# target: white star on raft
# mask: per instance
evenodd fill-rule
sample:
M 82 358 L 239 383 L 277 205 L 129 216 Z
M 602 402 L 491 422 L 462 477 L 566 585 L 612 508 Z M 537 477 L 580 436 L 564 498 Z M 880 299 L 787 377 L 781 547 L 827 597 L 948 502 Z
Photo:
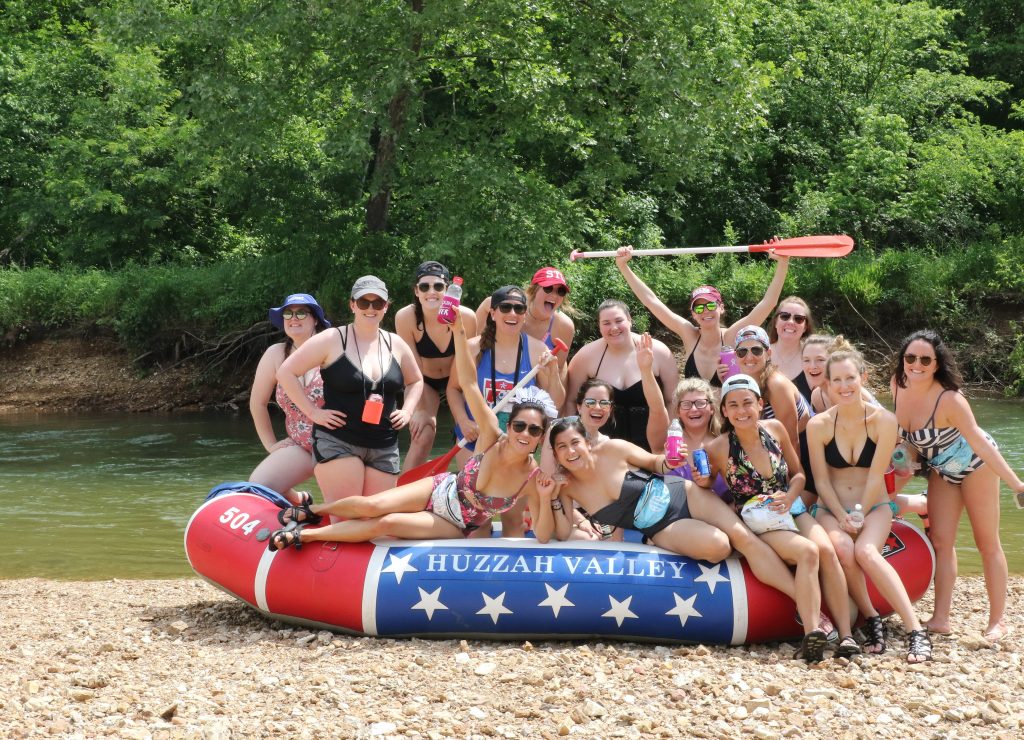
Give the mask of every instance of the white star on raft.
M 668 615 L 674 615 L 679 617 L 681 627 L 685 627 L 687 621 L 689 617 L 702 617 L 703 615 L 692 607 L 697 598 L 696 594 L 687 599 L 683 599 L 677 594 L 673 593 L 676 604 L 674 608 L 665 613 Z
M 481 593 L 485 603 L 484 607 L 475 614 L 483 614 L 491 617 L 494 624 L 497 624 L 498 618 L 503 614 L 509 614 L 514 613 L 502 604 L 506 594 L 507 593 L 503 592 L 496 597 L 491 597 L 487 594 Z
M 554 589 L 549 584 L 544 584 L 547 591 L 547 598 L 538 604 L 538 606 L 546 606 L 551 608 L 556 619 L 562 607 L 573 607 L 576 605 L 565 597 L 569 583 L 558 589 Z
M 615 619 L 618 627 L 622 627 L 623 621 L 627 618 L 638 618 L 638 616 L 630 610 L 631 596 L 626 597 L 623 601 L 619 601 L 609 595 L 609 599 L 611 608 L 601 616 Z
M 397 583 L 401 583 L 402 578 L 405 573 L 418 571 L 418 569 L 409 563 L 413 553 L 399 556 L 392 553 L 388 553 L 389 557 L 389 562 L 387 566 L 381 569 L 381 573 L 394 573 Z
M 720 574 L 721 563 L 717 564 L 710 568 L 698 562 L 701 571 L 701 575 L 693 579 L 694 583 L 699 582 L 703 582 L 708 586 L 710 594 L 714 594 L 717 583 L 728 583 L 729 579 Z
M 423 588 L 417 586 L 420 596 L 420 601 L 410 608 L 424 610 L 428 616 L 428 621 L 432 619 L 433 613 L 438 610 L 446 610 L 449 608 L 441 603 L 439 596 L 441 587 L 430 593 L 426 592 Z

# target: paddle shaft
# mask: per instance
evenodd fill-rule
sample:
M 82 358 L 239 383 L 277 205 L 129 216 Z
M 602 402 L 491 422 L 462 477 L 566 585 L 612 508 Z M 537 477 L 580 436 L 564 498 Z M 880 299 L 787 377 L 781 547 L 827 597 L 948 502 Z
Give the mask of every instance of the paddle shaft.
M 853 239 L 845 235 L 814 235 L 816 236 L 798 237 L 772 240 L 761 244 L 730 246 L 707 246 L 633 250 L 632 256 L 667 256 L 693 254 L 734 253 L 747 252 L 773 252 L 781 256 L 835 258 L 847 255 L 854 247 Z M 574 250 L 569 257 L 571 261 L 584 258 L 617 257 L 617 251 L 597 251 L 583 252 Z

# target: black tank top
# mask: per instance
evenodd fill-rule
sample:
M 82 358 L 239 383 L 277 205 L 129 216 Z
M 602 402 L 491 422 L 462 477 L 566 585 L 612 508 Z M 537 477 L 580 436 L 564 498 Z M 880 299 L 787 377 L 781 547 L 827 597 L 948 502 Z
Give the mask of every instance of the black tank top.
M 613 438 L 626 440 L 650 452 L 650 446 L 647 436 L 647 427 L 650 411 L 643 389 L 642 381 L 638 381 L 625 389 L 613 388 L 613 415 L 599 431 Z M 606 344 L 593 377 L 600 377 L 599 372 L 608 348 Z
M 392 428 L 389 417 L 397 405 L 397 394 L 404 389 L 404 376 L 391 351 L 391 343 L 388 333 L 379 330 L 380 341 L 387 347 L 390 361 L 382 378 L 375 382 L 366 377 L 360 368 L 344 353 L 347 348 L 348 326 L 337 328 L 342 341 L 343 353 L 335 362 L 321 368 L 324 390 L 325 408 L 346 413 L 345 425 L 335 429 L 318 428 L 349 444 L 376 449 L 389 447 L 397 443 L 398 432 Z M 383 396 L 384 409 L 379 423 L 371 424 L 362 421 L 363 409 L 368 396 L 373 393 Z
M 683 375 L 686 378 L 702 378 L 696 364 L 695 357 L 696 350 L 700 343 L 701 336 L 700 334 L 693 350 L 688 357 L 684 366 Z M 712 387 L 721 388 L 721 381 L 716 371 L 711 378 L 706 379 Z M 725 346 L 721 338 L 721 333 L 720 338 L 721 346 Z

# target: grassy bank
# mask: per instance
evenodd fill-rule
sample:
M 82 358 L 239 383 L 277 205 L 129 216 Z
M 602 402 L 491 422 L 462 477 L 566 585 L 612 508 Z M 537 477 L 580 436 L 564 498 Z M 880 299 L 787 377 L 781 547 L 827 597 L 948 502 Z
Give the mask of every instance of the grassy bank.
M 294 251 L 272 257 L 196 265 L 129 266 L 112 271 L 35 268 L 0 270 L 0 333 L 8 346 L 61 330 L 113 332 L 143 367 L 200 353 L 233 355 L 231 363 L 210 363 L 216 368 L 244 366 L 259 355 L 272 333 L 265 321 L 266 309 L 296 290 L 314 292 L 332 319 L 344 321 L 349 286 L 372 260 L 336 258 L 328 254 L 299 255 Z M 1024 252 L 1024 238 L 1012 238 L 954 251 L 918 249 L 872 251 L 860 248 L 846 258 L 793 260 L 785 292 L 804 296 L 825 328 L 873 345 L 895 344 L 906 332 L 923 327 L 936 328 L 955 349 L 966 380 L 997 386 L 1009 395 L 1024 395 L 1024 275 L 1019 268 L 1019 255 Z M 684 313 L 690 289 L 701 283 L 715 284 L 726 297 L 730 316 L 739 316 L 762 296 L 774 264 L 763 258 L 719 255 L 707 258 L 637 259 L 635 269 L 669 305 Z M 581 341 L 596 336 L 595 309 L 602 299 L 615 296 L 636 304 L 610 259 L 564 265 L 572 285 Z M 467 274 L 467 303 L 473 305 L 501 282 L 527 282 L 534 266 L 495 278 L 493 268 L 468 257 L 446 260 L 458 273 Z M 409 300 L 412 269 L 419 257 L 403 255 L 371 268 L 388 283 L 398 306 Z M 645 311 L 636 311 L 638 328 L 646 328 L 649 318 Z

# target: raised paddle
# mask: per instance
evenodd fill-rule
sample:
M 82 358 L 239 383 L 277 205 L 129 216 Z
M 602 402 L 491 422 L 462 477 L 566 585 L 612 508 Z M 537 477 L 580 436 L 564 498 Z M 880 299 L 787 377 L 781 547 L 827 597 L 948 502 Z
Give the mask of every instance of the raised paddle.
M 820 235 L 772 240 L 757 245 L 723 246 L 704 246 L 680 248 L 640 249 L 632 251 L 632 256 L 665 256 L 691 254 L 735 253 L 746 252 L 754 253 L 774 251 L 778 255 L 792 257 L 817 257 L 822 258 L 843 257 L 850 253 L 854 247 L 854 239 L 845 235 Z M 597 251 L 585 252 L 574 250 L 569 257 L 571 261 L 586 258 L 613 257 L 617 256 L 617 251 Z
M 440 457 L 427 461 L 400 475 L 397 484 L 402 485 L 446 471 L 451 461 L 459 451 L 465 447 L 470 442 L 465 438 L 461 438 L 450 450 Z M 514 395 L 538 374 L 542 366 L 538 364 L 531 369 L 513 388 L 499 399 L 493 408 L 496 413 L 502 410 L 511 403 Z M 569 350 L 567 346 L 561 339 L 555 338 L 552 354 L 556 355 L 561 352 Z

